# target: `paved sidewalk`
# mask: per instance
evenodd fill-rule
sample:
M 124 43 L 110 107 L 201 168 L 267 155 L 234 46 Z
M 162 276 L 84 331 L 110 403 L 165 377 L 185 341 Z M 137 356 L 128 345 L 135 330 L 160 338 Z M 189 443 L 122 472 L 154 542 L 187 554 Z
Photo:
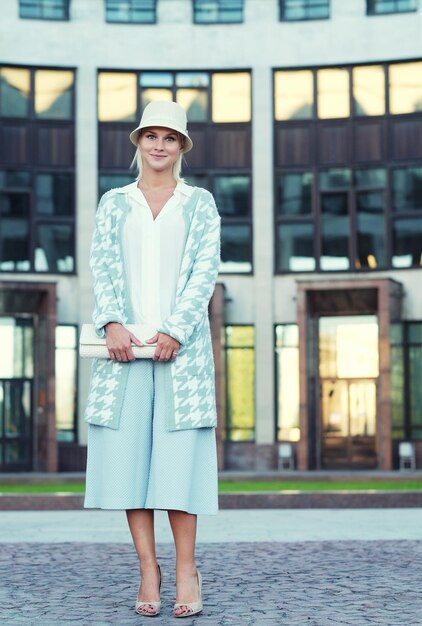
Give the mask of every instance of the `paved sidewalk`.
M 203 576 L 204 611 L 200 616 L 184 619 L 185 626 L 338 626 L 345 625 L 422 626 L 422 596 L 420 592 L 422 569 L 422 509 L 395 510 L 372 510 L 300 510 L 220 511 L 217 516 L 200 516 L 198 522 L 197 562 Z M 145 624 L 147 619 L 134 613 L 133 608 L 138 582 L 137 563 L 123 512 L 113 511 L 55 511 L 51 512 L 4 512 L 0 514 L 0 620 L 2 625 L 53 626 L 77 622 L 81 625 L 118 626 Z M 166 512 L 156 512 L 157 555 L 163 569 L 162 612 L 152 624 L 167 626 L 177 623 L 171 612 L 175 592 L 174 551 Z

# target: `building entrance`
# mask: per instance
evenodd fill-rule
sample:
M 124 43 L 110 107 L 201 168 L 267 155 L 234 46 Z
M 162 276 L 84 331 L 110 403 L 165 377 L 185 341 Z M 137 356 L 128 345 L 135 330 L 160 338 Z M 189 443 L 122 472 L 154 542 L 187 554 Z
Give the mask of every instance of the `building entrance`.
M 377 464 L 376 445 L 378 359 L 378 325 L 376 316 L 367 315 L 319 317 L 319 368 L 320 392 L 320 467 L 328 469 L 376 468 Z

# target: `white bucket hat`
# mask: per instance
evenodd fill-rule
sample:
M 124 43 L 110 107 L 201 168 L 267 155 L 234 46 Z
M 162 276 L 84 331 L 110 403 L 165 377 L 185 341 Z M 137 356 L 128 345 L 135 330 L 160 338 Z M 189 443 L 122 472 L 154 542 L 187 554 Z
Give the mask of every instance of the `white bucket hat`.
M 136 146 L 138 141 L 141 129 L 148 127 L 165 127 L 176 131 L 185 137 L 185 144 L 183 150 L 184 153 L 190 151 L 194 145 L 188 134 L 187 127 L 187 118 L 185 110 L 177 103 L 172 101 L 152 101 L 144 109 L 141 120 L 137 128 L 132 131 L 129 136 L 131 142 Z

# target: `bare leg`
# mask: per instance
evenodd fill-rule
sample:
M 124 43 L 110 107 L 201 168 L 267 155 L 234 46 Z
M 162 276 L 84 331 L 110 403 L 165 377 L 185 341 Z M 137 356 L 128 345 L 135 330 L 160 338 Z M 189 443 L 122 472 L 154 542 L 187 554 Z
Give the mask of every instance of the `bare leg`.
M 159 585 L 159 574 L 156 557 L 155 548 L 154 521 L 154 510 L 144 509 L 131 509 L 126 511 L 129 527 L 140 563 L 141 586 L 137 601 L 156 601 L 160 600 Z M 149 606 L 145 608 L 146 612 L 154 613 L 153 607 Z
M 197 516 L 183 511 L 175 510 L 169 510 L 168 514 L 176 549 L 176 602 L 190 602 L 198 600 L 198 583 L 196 575 L 195 549 L 197 522 Z M 186 612 L 187 607 L 183 606 L 176 609 L 174 613 L 178 614 Z

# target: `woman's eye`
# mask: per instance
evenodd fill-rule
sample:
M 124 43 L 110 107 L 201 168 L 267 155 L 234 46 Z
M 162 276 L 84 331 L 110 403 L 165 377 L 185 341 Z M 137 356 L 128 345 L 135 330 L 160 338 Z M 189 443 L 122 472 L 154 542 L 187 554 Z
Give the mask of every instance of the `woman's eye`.
M 149 139 L 153 139 L 156 137 L 153 135 L 147 135 L 147 138 Z
M 175 138 L 173 137 L 168 137 L 167 139 L 171 142 L 175 141 Z

